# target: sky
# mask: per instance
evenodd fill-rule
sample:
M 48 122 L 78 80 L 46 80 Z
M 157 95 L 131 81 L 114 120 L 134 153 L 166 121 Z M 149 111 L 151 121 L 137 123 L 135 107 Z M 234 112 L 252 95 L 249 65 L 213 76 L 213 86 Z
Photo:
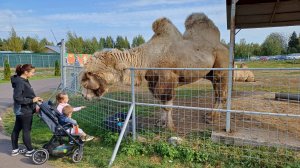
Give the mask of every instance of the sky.
M 0 0 L 0 38 L 7 38 L 12 26 L 16 30 L 17 34 L 24 37 L 29 36 L 36 37 L 40 39 L 45 37 L 49 40 L 55 42 L 61 39 L 66 39 L 66 34 L 69 30 L 84 38 L 90 38 L 94 36 L 98 38 L 102 37 L 111 36 L 115 39 L 119 35 L 128 38 L 131 43 L 132 38 L 140 34 L 144 37 L 146 41 L 150 39 L 153 34 L 152 24 L 157 18 L 166 17 L 170 19 L 182 34 L 185 30 L 184 25 L 185 20 L 191 13 L 202 12 L 212 19 L 221 32 L 221 38 L 229 43 L 229 32 L 226 25 L 226 9 L 225 0 L 25 0 Z M 262 43 L 266 37 L 272 32 L 278 32 L 283 34 L 288 37 L 293 31 L 300 33 L 300 26 L 292 26 L 288 27 L 267 28 L 253 29 L 244 29 L 239 32 L 236 37 L 237 42 L 244 38 L 247 42 Z

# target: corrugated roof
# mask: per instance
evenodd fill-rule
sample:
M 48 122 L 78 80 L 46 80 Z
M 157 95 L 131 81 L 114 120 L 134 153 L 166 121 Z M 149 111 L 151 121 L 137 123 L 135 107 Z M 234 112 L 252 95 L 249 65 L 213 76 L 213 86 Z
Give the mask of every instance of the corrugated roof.
M 54 46 L 46 45 L 45 47 L 58 53 L 60 53 L 60 47 L 58 46 Z
M 279 26 L 289 26 L 300 25 L 300 0 L 238 0 L 236 7 L 236 13 L 235 24 L 237 29 L 248 28 L 274 27 Z M 231 5 L 232 0 L 226 0 L 227 8 L 227 28 L 230 29 Z

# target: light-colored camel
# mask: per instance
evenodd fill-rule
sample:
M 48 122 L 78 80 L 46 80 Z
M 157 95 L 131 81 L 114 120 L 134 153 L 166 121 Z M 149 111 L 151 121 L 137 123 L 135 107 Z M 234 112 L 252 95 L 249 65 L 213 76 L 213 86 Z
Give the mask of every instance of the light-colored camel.
M 255 77 L 252 71 L 248 70 L 236 70 L 235 69 L 234 74 L 233 80 L 237 82 L 255 82 Z M 243 62 L 240 66 L 240 68 L 248 68 L 248 66 L 244 63 Z
M 169 19 L 165 18 L 158 19 L 153 23 L 152 27 L 154 34 L 150 40 L 144 44 L 138 47 L 124 51 L 116 50 L 100 52 L 96 52 L 92 58 L 85 64 L 83 72 L 81 76 L 82 93 L 85 98 L 90 99 L 97 97 L 101 97 L 104 93 L 108 91 L 108 86 L 119 82 L 130 85 L 130 72 L 127 68 L 134 67 L 138 68 L 143 67 L 192 68 L 227 68 L 229 64 L 229 54 L 228 50 L 220 41 L 220 33 L 218 29 L 210 19 L 204 13 L 194 13 L 188 17 L 185 23 L 186 30 L 183 35 L 178 30 Z M 149 70 L 145 71 L 136 71 L 135 85 L 140 85 L 144 77 L 147 80 L 149 89 L 153 96 L 161 101 L 164 105 L 172 105 L 175 97 L 175 88 L 187 84 L 194 82 L 202 78 L 206 78 L 212 82 L 215 94 L 215 108 L 221 108 L 226 101 L 227 91 L 227 75 L 228 71 L 215 71 L 205 70 L 201 71 L 159 70 Z M 158 124 L 162 125 L 166 124 L 171 131 L 175 128 L 173 121 L 171 108 L 164 108 L 164 111 Z M 215 119 L 218 114 L 214 112 L 210 114 L 211 119 Z

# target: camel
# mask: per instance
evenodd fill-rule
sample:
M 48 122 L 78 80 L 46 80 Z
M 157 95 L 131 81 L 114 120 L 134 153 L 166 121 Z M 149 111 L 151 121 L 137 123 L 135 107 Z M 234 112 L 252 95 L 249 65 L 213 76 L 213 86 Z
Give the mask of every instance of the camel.
M 229 51 L 220 41 L 220 33 L 218 29 L 210 19 L 204 13 L 193 13 L 186 19 L 185 24 L 186 30 L 183 35 L 178 30 L 168 18 L 162 18 L 158 19 L 153 23 L 152 27 L 154 34 L 149 41 L 137 47 L 127 50 L 121 51 L 116 49 L 109 51 L 96 52 L 85 65 L 80 77 L 82 89 L 82 95 L 88 100 L 102 96 L 109 90 L 109 86 L 120 82 L 125 85 L 130 85 L 131 81 L 129 67 L 141 68 L 139 67 L 164 68 L 228 68 L 229 62 Z M 202 78 L 210 80 L 213 84 L 215 100 L 214 103 L 214 108 L 221 108 L 226 101 L 227 93 L 227 79 L 228 71 L 216 71 L 208 70 L 198 71 L 176 70 L 150 70 L 144 71 L 140 70 L 135 72 L 135 85 L 139 86 L 145 78 L 148 83 L 148 88 L 155 98 L 159 100 L 165 105 L 173 105 L 173 101 L 176 95 L 175 88 L 195 82 Z M 163 108 L 160 120 L 157 121 L 157 125 L 165 126 L 170 130 L 175 130 L 175 126 L 173 122 L 171 108 Z M 208 117 L 210 121 L 214 121 L 220 114 L 216 112 L 211 112 Z
M 255 77 L 253 73 L 254 72 L 252 72 L 249 70 L 235 70 L 233 76 L 233 81 L 238 82 L 255 82 Z M 240 68 L 248 68 L 248 66 L 244 63 L 243 62 L 240 66 Z M 237 65 L 236 66 L 237 68 Z

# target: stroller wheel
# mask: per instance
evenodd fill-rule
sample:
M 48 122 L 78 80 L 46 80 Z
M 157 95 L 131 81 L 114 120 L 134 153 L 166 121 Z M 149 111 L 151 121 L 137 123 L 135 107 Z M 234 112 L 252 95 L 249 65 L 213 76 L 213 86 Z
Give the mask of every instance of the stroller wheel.
M 73 152 L 72 157 L 72 161 L 75 163 L 77 163 L 81 161 L 83 157 L 83 154 L 81 153 L 79 149 L 77 149 Z
M 32 156 L 32 160 L 35 164 L 40 165 L 45 163 L 49 158 L 49 152 L 45 149 L 39 149 L 35 151 Z

